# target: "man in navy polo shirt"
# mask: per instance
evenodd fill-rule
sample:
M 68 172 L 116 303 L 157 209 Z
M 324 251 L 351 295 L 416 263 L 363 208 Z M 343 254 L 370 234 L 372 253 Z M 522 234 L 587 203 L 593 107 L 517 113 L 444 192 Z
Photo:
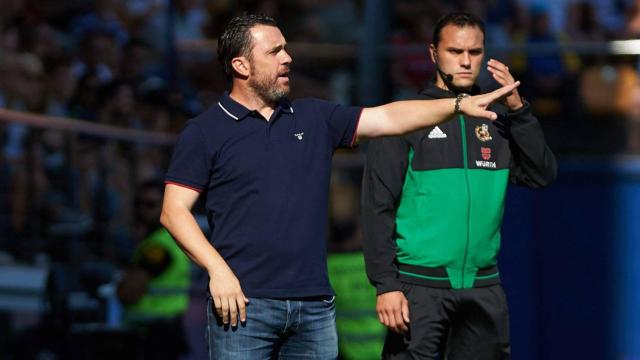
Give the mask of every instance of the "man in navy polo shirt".
M 337 340 L 332 290 L 329 284 L 326 265 L 326 230 L 329 184 L 332 154 L 338 147 L 352 147 L 362 138 L 401 134 L 443 122 L 458 112 L 473 116 L 495 119 L 496 114 L 485 109 L 489 104 L 514 89 L 517 83 L 484 95 L 427 101 L 398 102 L 371 108 L 343 106 L 315 99 L 288 101 L 290 57 L 286 50 L 286 42 L 274 20 L 265 16 L 245 15 L 232 19 L 218 41 L 218 56 L 232 83 L 231 91 L 225 94 L 208 110 L 187 123 L 175 148 L 167 176 L 161 221 L 185 252 L 209 273 L 208 339 L 210 359 L 255 359 L 280 358 L 333 359 L 337 357 Z M 212 232 L 210 239 L 206 239 L 190 211 L 201 192 L 205 194 L 207 215 Z

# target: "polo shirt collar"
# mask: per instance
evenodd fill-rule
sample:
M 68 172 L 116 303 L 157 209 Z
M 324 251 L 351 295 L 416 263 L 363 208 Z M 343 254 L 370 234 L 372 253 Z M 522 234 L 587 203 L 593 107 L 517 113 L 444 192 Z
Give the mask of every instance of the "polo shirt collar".
M 241 120 L 251 114 L 255 112 L 255 110 L 251 110 L 247 108 L 230 97 L 229 92 L 225 91 L 222 95 L 219 100 L 218 105 L 227 115 L 237 121 Z M 275 110 L 276 114 L 279 110 L 280 111 L 291 114 L 293 113 L 293 109 L 291 104 L 288 99 L 281 99 L 278 104 Z
M 291 103 L 288 99 L 284 98 L 280 100 L 278 104 L 278 109 L 279 107 L 281 111 L 286 113 L 293 114 L 293 109 Z
M 240 120 L 244 118 L 249 115 L 252 111 L 247 108 L 230 97 L 228 91 L 225 91 L 222 95 L 219 100 L 218 105 L 226 114 L 235 120 Z

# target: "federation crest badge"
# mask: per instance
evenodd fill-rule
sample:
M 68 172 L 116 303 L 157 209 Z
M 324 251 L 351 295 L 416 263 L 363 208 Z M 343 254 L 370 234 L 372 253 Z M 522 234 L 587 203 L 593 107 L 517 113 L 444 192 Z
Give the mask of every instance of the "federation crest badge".
M 477 137 L 480 141 L 485 142 L 491 140 L 492 140 L 492 138 L 488 128 L 488 124 L 483 124 L 475 127 L 475 133 Z

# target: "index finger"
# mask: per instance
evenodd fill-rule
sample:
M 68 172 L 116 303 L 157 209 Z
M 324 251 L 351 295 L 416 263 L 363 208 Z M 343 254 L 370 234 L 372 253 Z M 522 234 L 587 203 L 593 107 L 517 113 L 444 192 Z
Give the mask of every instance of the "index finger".
M 520 85 L 520 81 L 516 81 L 515 83 L 508 85 L 506 85 L 490 93 L 489 93 L 491 100 L 492 101 L 493 101 L 503 96 L 508 94 Z
M 508 66 L 505 64 L 493 58 L 489 60 L 487 64 L 492 67 L 497 68 L 501 68 L 504 70 L 508 70 Z
M 408 304 L 408 301 L 404 300 L 402 304 L 402 316 L 405 323 L 409 323 L 410 321 L 410 312 Z
M 393 315 L 395 319 L 396 326 L 397 332 L 403 333 L 407 331 L 408 329 L 405 323 L 405 320 L 402 313 L 402 309 L 395 309 Z

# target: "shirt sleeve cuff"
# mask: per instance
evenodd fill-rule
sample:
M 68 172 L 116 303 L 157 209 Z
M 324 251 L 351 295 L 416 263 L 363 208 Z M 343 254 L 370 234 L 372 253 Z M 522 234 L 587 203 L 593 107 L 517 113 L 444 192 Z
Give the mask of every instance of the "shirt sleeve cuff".
M 396 278 L 392 277 L 388 277 L 376 284 L 376 295 L 380 295 L 384 293 L 395 291 L 401 291 L 402 289 L 402 283 Z
M 508 112 L 507 113 L 509 117 L 518 116 L 522 115 L 531 111 L 530 103 L 525 100 L 523 100 L 523 106 L 518 109 L 514 111 L 508 110 Z
M 353 147 L 357 146 L 357 136 L 358 128 L 362 115 L 364 108 L 361 108 L 353 130 L 353 133 L 349 148 L 355 148 Z
M 165 180 L 165 184 L 169 184 L 179 186 L 185 188 L 201 193 L 203 192 L 203 189 L 195 185 L 190 184 L 186 184 L 182 182 L 178 181 L 170 180 Z

